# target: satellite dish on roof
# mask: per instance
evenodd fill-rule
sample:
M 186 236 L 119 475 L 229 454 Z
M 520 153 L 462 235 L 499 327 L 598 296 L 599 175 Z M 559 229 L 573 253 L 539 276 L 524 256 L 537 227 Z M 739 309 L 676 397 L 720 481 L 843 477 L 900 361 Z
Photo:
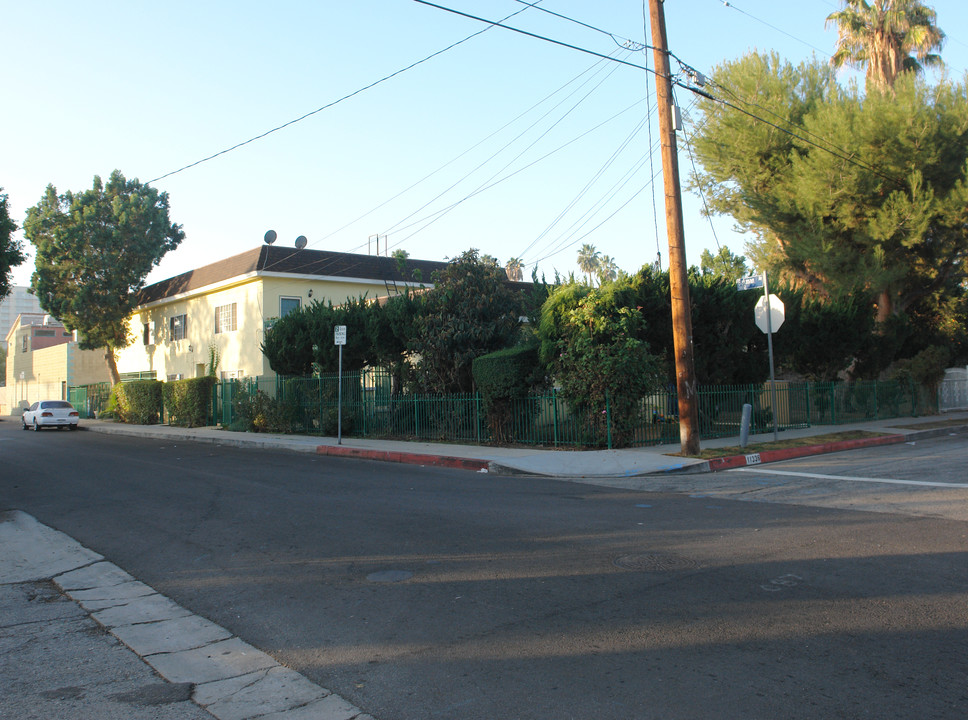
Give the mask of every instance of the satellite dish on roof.
M 276 240 L 277 236 L 276 231 L 272 230 L 268 230 L 264 236 L 264 242 L 270 245 Z
M 304 249 L 307 245 L 308 241 L 305 235 L 301 235 L 296 238 L 295 245 L 297 249 Z

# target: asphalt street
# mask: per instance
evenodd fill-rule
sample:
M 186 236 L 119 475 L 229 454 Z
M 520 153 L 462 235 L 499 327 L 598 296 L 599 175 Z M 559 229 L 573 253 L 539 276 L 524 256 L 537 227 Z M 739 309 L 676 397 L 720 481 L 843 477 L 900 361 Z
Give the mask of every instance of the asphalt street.
M 254 450 L 75 433 L 23 433 L 10 421 L 0 423 L 4 467 L 0 483 L 0 510 L 20 509 L 72 537 L 181 605 L 224 628 L 381 720 L 425 718 L 901 718 L 959 718 L 968 715 L 968 629 L 966 625 L 968 526 L 963 517 L 934 509 L 965 503 L 965 443 L 942 440 L 868 451 L 860 465 L 777 464 L 751 472 L 655 479 L 647 486 L 600 485 Z M 934 478 L 952 488 L 811 478 L 805 474 L 893 480 L 905 465 L 901 480 Z M 834 481 L 861 499 L 835 500 Z

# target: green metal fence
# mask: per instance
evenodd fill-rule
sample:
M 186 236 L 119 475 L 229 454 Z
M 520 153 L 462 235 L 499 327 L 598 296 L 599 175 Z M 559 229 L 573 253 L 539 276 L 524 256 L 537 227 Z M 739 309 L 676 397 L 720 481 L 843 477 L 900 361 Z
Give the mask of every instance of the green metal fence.
M 848 383 L 777 383 L 775 408 L 770 384 L 700 387 L 698 395 L 700 438 L 739 437 L 743 404 L 753 405 L 752 433 L 771 431 L 775 414 L 778 430 L 824 425 L 836 425 L 937 412 L 937 394 L 908 383 L 867 381 Z M 392 392 L 390 375 L 380 370 L 358 373 L 344 373 L 342 380 L 342 433 L 347 436 L 378 437 L 481 444 L 494 441 L 480 394 L 440 396 Z M 337 432 L 339 381 L 335 374 L 316 378 L 256 378 L 223 381 L 218 385 L 216 415 L 224 427 L 245 429 L 239 411 L 241 398 L 250 412 L 262 412 L 266 430 L 285 431 L 332 436 Z M 502 442 L 510 444 L 576 447 L 612 447 L 615 425 L 608 402 L 601 408 L 572 407 L 559 393 L 553 392 L 518 399 L 504 410 L 499 436 Z M 628 439 L 635 447 L 679 443 L 678 402 L 675 390 L 665 389 L 640 400 L 638 413 Z M 283 425 L 269 428 L 271 417 Z
M 111 391 L 111 383 L 98 383 L 84 386 L 73 386 L 68 388 L 68 400 L 82 417 L 93 418 L 107 407 Z

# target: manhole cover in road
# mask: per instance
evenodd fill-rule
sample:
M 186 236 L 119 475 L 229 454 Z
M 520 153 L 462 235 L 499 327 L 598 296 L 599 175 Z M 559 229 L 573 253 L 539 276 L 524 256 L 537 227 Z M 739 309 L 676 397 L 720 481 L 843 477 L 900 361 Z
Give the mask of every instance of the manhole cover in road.
M 673 554 L 659 553 L 639 553 L 620 556 L 613 562 L 617 567 L 628 570 L 654 572 L 666 572 L 693 569 L 698 568 L 698 563 L 687 558 Z
M 367 576 L 367 580 L 373 582 L 399 582 L 407 580 L 413 577 L 413 572 L 402 570 L 385 570 L 371 573 Z

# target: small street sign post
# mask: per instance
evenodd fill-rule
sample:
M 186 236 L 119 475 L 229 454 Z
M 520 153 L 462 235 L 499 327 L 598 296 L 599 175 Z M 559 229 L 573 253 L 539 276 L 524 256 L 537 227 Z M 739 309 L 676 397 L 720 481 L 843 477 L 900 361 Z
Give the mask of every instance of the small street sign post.
M 761 331 L 767 334 L 770 369 L 771 397 L 774 442 L 778 440 L 778 414 L 772 339 L 772 335 L 783 323 L 785 309 L 781 299 L 777 296 L 769 293 L 767 276 L 765 270 L 761 275 L 737 279 L 737 290 L 742 290 L 763 287 L 763 297 L 758 301 L 754 310 L 754 320 Z
M 736 282 L 737 286 L 737 289 L 741 291 L 763 287 L 763 275 L 756 275 L 754 276 L 748 276 L 739 278 Z
M 338 346 L 338 445 L 341 445 L 341 428 L 342 406 L 342 351 L 347 339 L 347 326 L 334 326 L 334 344 Z

